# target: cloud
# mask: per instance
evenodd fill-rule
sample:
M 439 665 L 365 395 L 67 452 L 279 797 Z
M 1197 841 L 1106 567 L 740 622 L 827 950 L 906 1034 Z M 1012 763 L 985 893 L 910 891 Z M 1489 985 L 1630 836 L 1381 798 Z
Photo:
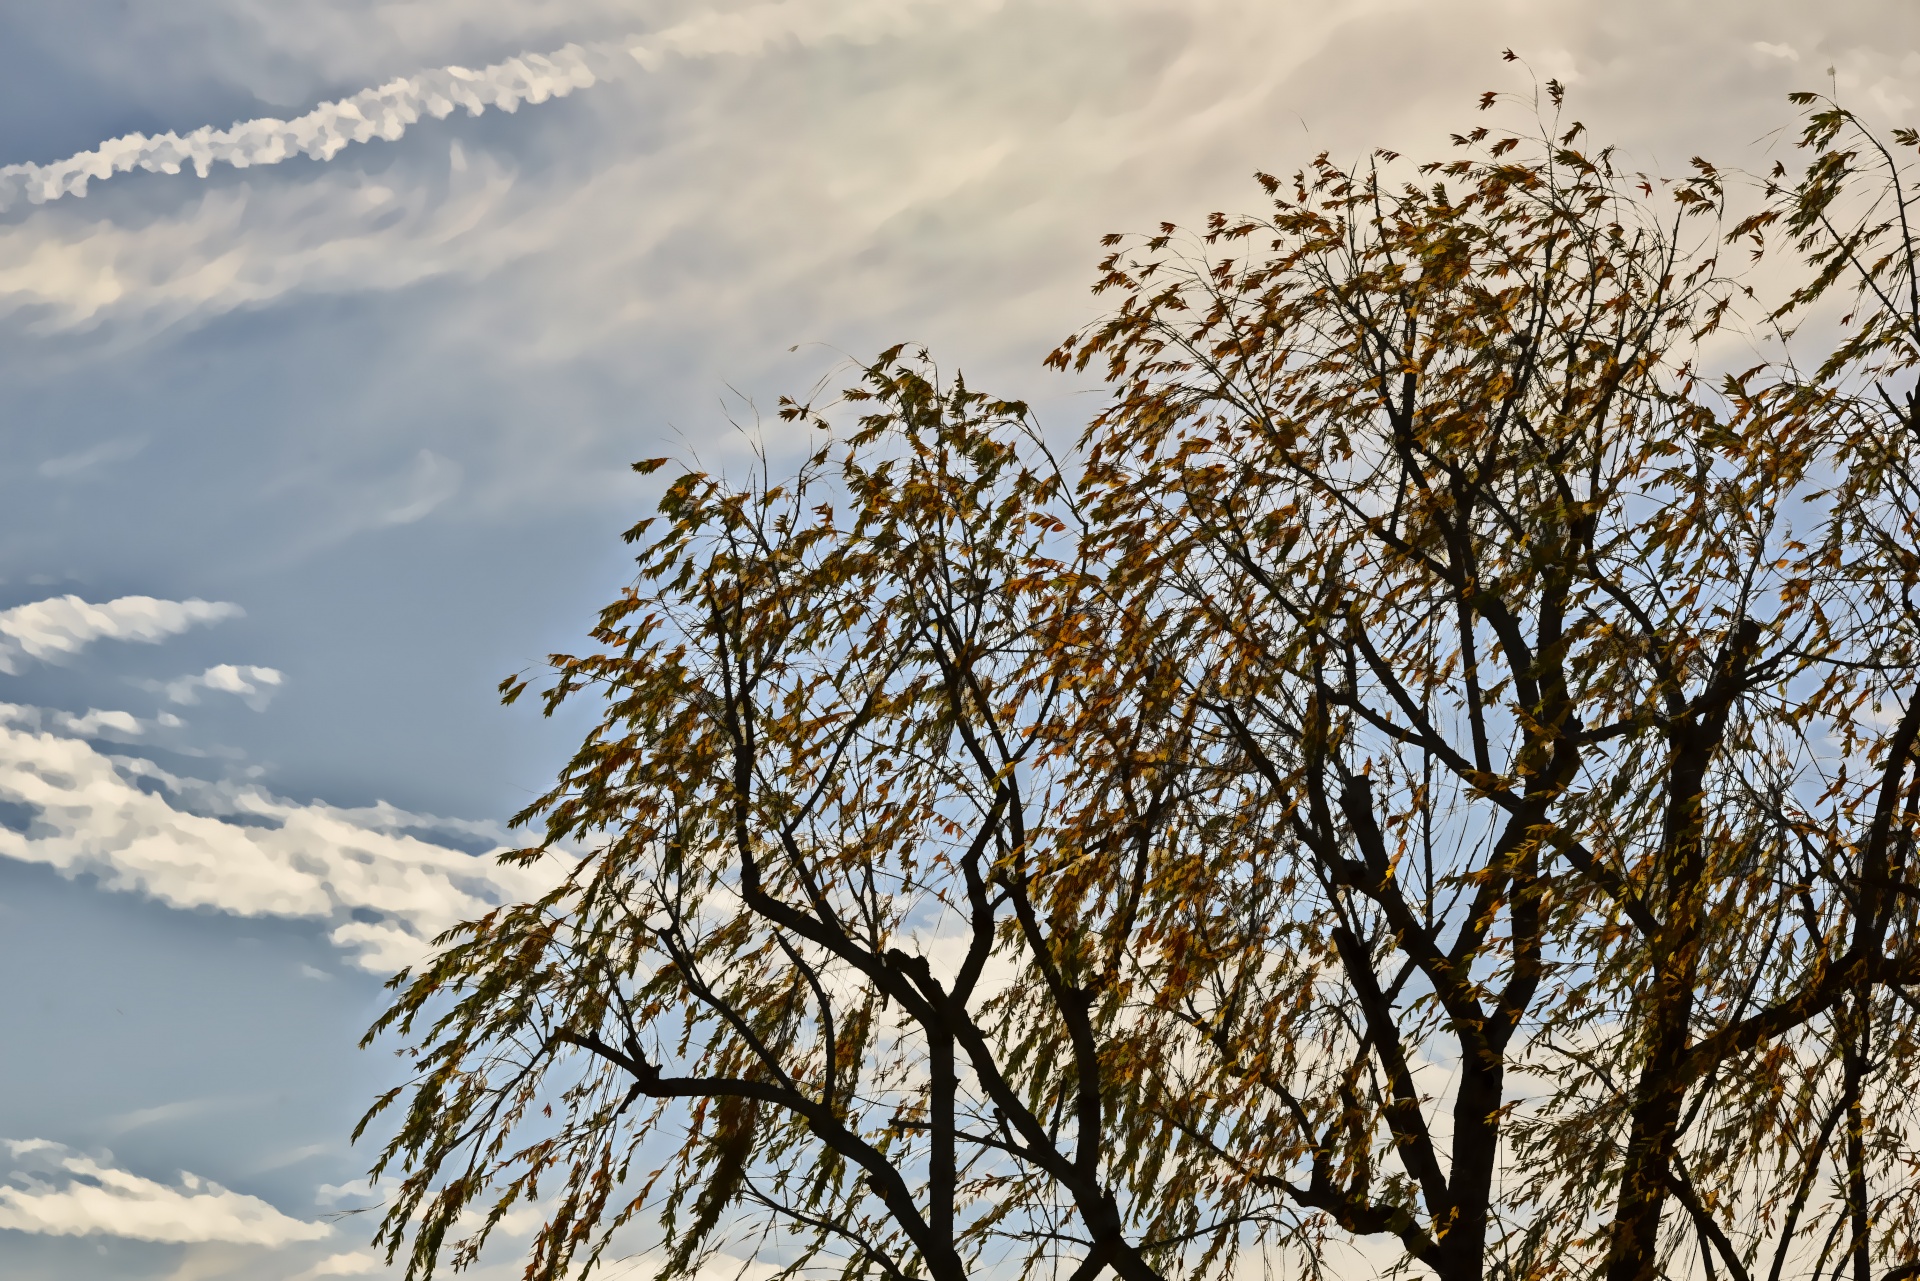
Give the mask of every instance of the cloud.
M 49 712 L 49 719 L 61 732 L 84 738 L 132 739 L 142 736 L 146 727 L 140 719 L 125 711 L 91 709 L 83 715 L 77 716 L 59 712 Z
M 931 299 L 893 334 L 924 338 L 927 313 L 956 317 L 976 333 L 1003 331 L 994 310 L 1025 318 L 1018 337 L 1050 344 L 1064 329 L 1033 297 L 1061 298 L 1078 319 L 1098 232 L 1255 202 L 1245 174 L 1258 164 L 1292 165 L 1322 147 L 1353 156 L 1385 143 L 1412 153 L 1440 145 L 1482 87 L 1526 88 L 1527 74 L 1498 66 L 1499 44 L 1513 41 L 1536 72 L 1580 83 L 1580 109 L 1612 139 L 1641 144 L 1688 121 L 1688 145 L 1719 157 L 1786 119 L 1778 93 L 1799 70 L 1756 49 L 1815 48 L 1827 28 L 1849 93 L 1911 83 L 1911 19 L 1818 16 L 1777 4 L 1682 14 L 1645 2 L 1521 12 L 1493 2 L 1420 7 L 1403 0 L 1356 0 L 1340 6 L 1134 0 L 1119 5 L 792 0 L 744 7 L 718 4 L 647 35 L 598 40 L 618 6 L 537 6 L 539 20 L 574 29 L 585 74 L 631 82 L 570 117 L 565 132 L 521 136 L 522 164 L 463 136 L 465 167 L 418 147 L 379 176 L 303 171 L 218 186 L 181 202 L 150 188 L 97 214 L 62 201 L 0 231 L 0 314 L 23 313 L 37 330 L 88 328 L 110 317 L 143 325 L 210 316 L 302 291 L 391 290 L 443 275 L 480 277 L 531 258 L 527 275 L 428 320 L 435 331 L 491 328 L 483 344 L 511 359 L 527 351 L 631 344 L 623 322 L 636 313 L 770 326 L 769 348 L 816 336 L 844 344 L 860 310 Z M 383 73 L 344 63 L 354 30 L 387 61 L 460 39 L 550 38 L 510 5 L 475 13 L 463 38 L 448 6 L 407 6 L 404 39 L 373 39 L 401 20 L 324 4 L 314 20 L 249 23 L 286 46 L 268 61 L 353 75 Z M 1657 50 L 1629 36 L 1652 17 L 1673 29 Z M 392 81 L 417 98 L 434 72 Z M 910 280 L 916 266 L 951 278 Z M 805 56 L 832 45 L 831 64 Z
M 472 245 L 474 230 L 498 223 L 515 176 L 500 164 L 484 157 L 436 181 L 425 175 L 400 190 L 357 173 L 323 173 L 305 181 L 212 188 L 173 212 L 113 221 L 50 210 L 16 226 L 0 225 L 0 316 L 19 315 L 37 332 L 87 330 L 107 317 L 137 321 L 136 339 L 183 318 L 220 314 L 301 291 L 391 290 L 498 262 L 489 236 Z M 533 248 L 522 244 L 506 252 L 509 259 Z
M 232 1104 L 233 1100 L 216 1098 L 203 1098 L 175 1101 L 159 1105 L 137 1109 L 106 1118 L 99 1123 L 100 1132 L 110 1136 L 117 1136 L 156 1125 L 164 1125 L 208 1115 Z
M 188 167 L 205 179 L 217 164 L 241 169 L 278 164 L 299 157 L 329 161 L 350 145 L 378 139 L 395 142 L 424 117 L 446 119 L 457 107 L 476 117 L 490 107 L 511 114 L 523 103 L 539 104 L 592 86 L 612 70 L 659 67 L 665 58 L 756 54 L 779 42 L 813 42 L 838 37 L 870 38 L 902 26 L 912 5 L 874 0 L 830 5 L 787 0 L 739 11 L 703 14 L 649 37 L 630 37 L 583 46 L 574 42 L 550 53 L 527 52 L 478 70 L 453 65 L 395 79 L 343 99 L 323 103 L 292 119 L 261 117 L 221 129 L 206 125 L 187 133 L 129 134 L 50 163 L 24 163 L 0 167 L 0 214 L 24 200 L 36 204 L 86 195 L 91 182 L 134 171 L 175 175 Z
M 425 114 L 442 120 L 458 106 L 476 117 L 489 106 L 512 113 L 522 102 L 541 103 L 596 83 L 582 48 L 571 44 L 551 54 L 528 53 L 476 71 L 453 66 L 394 80 L 345 99 L 325 103 L 291 120 L 261 117 L 222 130 L 204 126 L 183 136 L 170 132 L 152 137 L 137 133 L 104 142 L 100 146 L 48 164 L 17 164 L 0 168 L 0 213 L 24 199 L 38 204 L 68 196 L 85 196 L 90 181 L 136 170 L 174 174 L 189 165 L 204 179 L 218 163 L 240 168 L 276 164 L 299 156 L 328 161 L 349 145 L 375 139 L 396 140 Z
M 382 1269 L 385 1262 L 378 1256 L 362 1250 L 348 1253 L 336 1254 L 323 1259 L 301 1274 L 299 1281 L 307 1281 L 311 1278 L 370 1275 Z
M 392 492 L 369 495 L 379 510 L 366 514 L 364 522 L 375 527 L 399 526 L 417 522 L 453 496 L 459 490 L 463 470 L 460 465 L 430 450 L 422 449 L 417 454 L 411 466 L 399 480 L 398 489 L 390 485 L 384 488 Z
M 396 290 L 440 275 L 487 275 L 503 265 L 568 247 L 607 246 L 604 219 L 589 228 L 556 226 L 549 215 L 591 198 L 605 217 L 630 220 L 659 204 L 684 221 L 684 194 L 630 151 L 634 120 L 667 112 L 707 113 L 676 84 L 657 107 L 608 105 L 614 136 L 553 136 L 524 167 L 451 143 L 446 167 L 405 163 L 375 182 L 356 172 L 225 183 L 177 205 L 147 197 L 110 206 L 102 215 L 50 204 L 16 225 L 0 224 L 0 317 L 21 313 L 37 333 L 91 328 L 107 317 L 134 321 L 145 334 L 183 318 L 214 315 L 302 291 Z M 569 46 L 580 75 L 612 80 L 681 63 L 767 59 L 834 44 L 861 46 L 915 34 L 929 39 L 997 10 L 995 0 L 934 5 L 924 0 L 787 0 L 700 15 L 650 34 Z M 739 163 L 702 136 L 678 144 L 723 171 Z M 45 166 L 14 166 L 0 172 L 0 192 L 10 171 L 100 167 L 93 151 Z M 575 168 L 584 153 L 597 152 L 590 170 L 621 172 L 613 184 L 545 170 Z M 778 143 L 783 171 L 804 163 L 806 149 Z M 439 71 L 398 81 L 410 102 Z M 275 120 L 236 126 L 231 133 L 286 123 Z M 522 183 L 523 169 L 541 170 L 533 182 Z M 359 99 L 346 99 L 309 114 L 321 114 Z
M 706 12 L 654 34 L 583 45 L 572 42 L 550 53 L 527 52 L 477 70 L 453 65 L 394 79 L 343 99 L 323 103 L 290 120 L 263 116 L 222 129 L 207 125 L 187 133 L 129 134 L 50 163 L 23 163 L 0 167 L 0 214 L 24 200 L 36 204 L 86 195 L 91 182 L 134 171 L 175 174 L 188 167 L 205 179 L 216 164 L 244 168 L 277 164 L 298 157 L 329 161 L 350 145 L 378 139 L 395 142 L 424 117 L 446 119 L 457 107 L 476 117 L 490 107 L 511 114 L 523 103 L 539 104 L 592 86 L 610 72 L 640 66 L 654 70 L 667 58 L 757 54 L 782 42 L 812 43 L 834 38 L 872 39 L 910 26 L 920 5 L 891 0 L 785 0 L 730 12 Z
M 17 1168 L 9 1185 L 0 1185 L 0 1229 L 52 1236 L 106 1236 L 173 1244 L 221 1243 L 273 1247 L 322 1239 L 331 1233 L 329 1225 L 290 1218 L 263 1200 L 231 1191 L 189 1173 L 182 1173 L 177 1186 L 144 1179 L 47 1140 L 6 1141 Z
M 317 1143 L 298 1146 L 278 1152 L 251 1167 L 252 1174 L 260 1174 L 284 1169 L 313 1159 L 317 1157 L 338 1152 L 340 1148 L 337 1143 Z
M 107 441 L 78 452 L 59 456 L 45 460 L 36 469 L 39 475 L 51 479 L 58 479 L 87 472 L 105 464 L 126 460 L 140 454 L 147 442 L 143 437 L 127 437 Z
M 15 673 L 22 657 L 45 661 L 75 654 L 96 640 L 105 639 L 154 643 L 198 625 L 207 625 L 243 615 L 238 605 L 194 599 L 176 602 L 145 596 L 129 596 L 94 605 L 73 594 L 24 604 L 0 613 L 0 672 Z
M 176 704 L 192 705 L 199 701 L 198 693 L 202 690 L 229 693 L 242 697 L 253 710 L 263 710 L 274 694 L 284 682 L 284 673 L 270 667 L 248 665 L 218 664 L 197 675 L 185 676 L 164 684 L 161 688 L 168 699 Z
M 316 1191 L 315 1198 L 318 1203 L 325 1205 L 335 1205 L 348 1200 L 360 1200 L 373 1197 L 373 1191 L 370 1181 L 363 1177 L 341 1184 L 322 1184 Z
M 276 916 L 329 922 L 331 939 L 368 972 L 389 972 L 425 957 L 435 936 L 502 903 L 536 896 L 558 879 L 557 861 L 522 869 L 424 840 L 415 832 L 495 835 L 492 826 L 411 814 L 386 805 L 354 809 L 287 801 L 247 783 L 213 783 L 177 777 L 142 759 L 107 756 L 86 742 L 46 730 L 39 710 L 0 703 L 0 800 L 27 807 L 34 815 L 23 832 L 0 828 L 0 856 L 53 867 L 64 875 L 93 874 L 108 889 L 139 893 L 173 907 L 209 909 L 244 917 Z

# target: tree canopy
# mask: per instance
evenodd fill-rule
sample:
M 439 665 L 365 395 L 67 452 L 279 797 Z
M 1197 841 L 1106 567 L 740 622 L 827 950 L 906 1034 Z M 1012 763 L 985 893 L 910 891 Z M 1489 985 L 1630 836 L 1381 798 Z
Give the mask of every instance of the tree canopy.
M 1097 286 L 1113 308 L 1050 358 L 1104 376 L 1111 395 L 1070 453 L 1055 454 L 1026 406 L 985 395 L 906 347 L 882 353 L 835 403 L 782 403 L 817 442 L 792 476 L 674 476 L 654 518 L 633 528 L 639 576 L 600 616 L 591 652 L 556 656 L 545 708 L 592 697 L 602 716 L 551 790 L 519 815 L 542 839 L 513 858 L 577 853 L 555 890 L 453 930 L 372 1031 L 401 1037 L 414 1073 L 361 1123 L 394 1126 L 374 1171 L 397 1181 L 379 1235 L 417 1277 L 470 1262 L 511 1208 L 538 1208 L 530 1279 L 589 1269 L 629 1223 L 661 1278 L 692 1275 L 718 1250 L 801 1276 L 1213 1278 L 1264 1260 L 1314 1274 L 1331 1240 L 1362 1240 L 1437 1278 L 1920 1276 L 1915 1130 L 1920 794 L 1920 275 L 1909 225 L 1911 131 L 1881 138 L 1834 104 L 1806 97 L 1805 173 L 1746 182 L 1706 164 L 1657 186 L 1556 118 L 1534 135 L 1475 128 L 1443 160 L 1411 169 L 1392 153 L 1262 179 L 1267 213 L 1110 243 Z

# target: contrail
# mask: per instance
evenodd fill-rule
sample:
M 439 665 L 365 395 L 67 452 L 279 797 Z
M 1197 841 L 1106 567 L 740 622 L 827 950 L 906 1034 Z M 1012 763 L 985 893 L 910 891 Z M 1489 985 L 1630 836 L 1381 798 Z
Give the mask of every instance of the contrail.
M 587 49 L 572 43 L 550 54 L 525 54 L 476 71 L 452 66 L 393 81 L 337 101 L 325 103 L 294 119 L 263 118 L 243 122 L 225 130 L 205 126 L 183 136 L 171 132 L 151 137 L 138 133 L 110 140 L 93 149 L 49 164 L 18 164 L 0 167 L 0 213 L 12 208 L 22 198 L 36 204 L 71 196 L 85 196 L 89 181 L 135 170 L 173 174 L 190 164 L 202 178 L 219 162 L 242 168 L 283 162 L 298 155 L 326 161 L 350 144 L 376 139 L 396 140 L 424 115 L 443 120 L 457 107 L 477 116 L 490 106 L 512 113 L 523 102 L 537 104 L 595 84 Z
M 772 0 L 737 12 L 707 12 L 647 37 L 632 37 L 584 46 L 573 42 L 550 54 L 527 53 L 477 71 L 455 66 L 424 72 L 318 106 L 295 119 L 261 118 L 222 129 L 203 127 L 186 134 L 128 135 L 50 164 L 17 164 L 0 167 L 0 214 L 24 200 L 37 204 L 86 194 L 90 181 L 136 170 L 176 174 L 189 164 L 204 179 L 217 162 L 240 168 L 278 163 L 299 156 L 329 160 L 351 143 L 398 139 L 425 115 L 444 120 L 457 106 L 476 116 L 491 107 L 513 113 L 522 102 L 537 104 L 593 85 L 619 68 L 654 70 L 664 58 L 754 53 L 789 41 L 804 45 L 837 37 L 878 35 L 910 26 L 925 0 Z M 944 11 L 997 7 L 998 0 L 945 0 Z

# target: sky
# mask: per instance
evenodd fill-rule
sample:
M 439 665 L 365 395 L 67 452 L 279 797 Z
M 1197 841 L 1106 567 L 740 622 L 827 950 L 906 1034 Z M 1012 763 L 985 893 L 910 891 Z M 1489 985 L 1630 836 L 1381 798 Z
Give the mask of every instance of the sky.
M 391 1054 L 355 1048 L 391 974 L 451 923 L 540 888 L 544 872 L 496 867 L 506 817 L 543 789 L 585 722 L 496 705 L 495 682 L 576 644 L 632 571 L 619 537 L 658 493 L 625 464 L 652 455 L 737 473 L 758 449 L 793 456 L 773 405 L 900 340 L 921 343 L 977 386 L 1032 401 L 1047 429 L 1069 440 L 1097 403 L 1097 387 L 1041 368 L 1047 350 L 1101 311 L 1090 291 L 1100 235 L 1260 208 L 1254 170 L 1289 172 L 1317 153 L 1443 155 L 1484 89 L 1529 96 L 1550 76 L 1568 85 L 1568 111 L 1650 173 L 1679 173 L 1694 153 L 1757 171 L 1791 155 L 1790 89 L 1830 89 L 1879 124 L 1920 124 L 1920 10 L 1907 3 L 1785 0 L 780 0 L 756 4 L 626 0 L 0 0 L 0 974 L 0 1276 L 294 1280 L 388 1274 L 368 1248 L 370 1152 L 347 1137 L 371 1097 L 400 1078 Z M 511 1232 L 479 1274 L 518 1275 Z

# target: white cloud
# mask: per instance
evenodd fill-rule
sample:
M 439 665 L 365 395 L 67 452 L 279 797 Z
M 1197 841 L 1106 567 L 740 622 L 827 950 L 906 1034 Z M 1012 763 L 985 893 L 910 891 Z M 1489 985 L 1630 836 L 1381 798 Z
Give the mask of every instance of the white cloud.
M 318 1203 L 325 1205 L 336 1205 L 343 1201 L 367 1199 L 374 1195 L 369 1179 L 363 1177 L 343 1184 L 323 1184 L 317 1189 L 315 1198 Z
M 366 1276 L 381 1270 L 384 1264 L 379 1256 L 362 1250 L 325 1257 L 299 1276 L 301 1281 L 313 1278 L 344 1276 Z
M 0 613 L 0 672 L 15 673 L 22 657 L 44 661 L 69 656 L 102 639 L 154 643 L 198 625 L 210 624 L 239 616 L 244 612 L 235 604 L 200 600 L 172 601 L 145 596 L 129 596 L 94 605 L 73 594 L 20 605 Z
M 537 1203 L 522 1202 L 504 1214 L 497 1222 L 495 1230 L 509 1238 L 529 1235 L 542 1225 L 552 1210 Z M 466 1232 L 477 1230 L 488 1216 L 479 1210 L 470 1207 L 461 1213 L 457 1222 L 460 1229 Z
M 329 1225 L 293 1219 L 266 1202 L 183 1172 L 176 1186 L 145 1179 L 42 1139 L 6 1142 L 18 1169 L 9 1184 L 0 1186 L 0 1229 L 52 1236 L 107 1236 L 174 1244 L 222 1243 L 274 1247 L 318 1240 L 331 1234 Z
M 733 10 L 711 9 L 656 33 L 619 42 L 632 61 L 650 70 L 660 68 L 669 57 L 758 56 L 776 48 L 815 45 L 830 41 L 872 43 L 900 36 L 941 18 L 985 16 L 1002 8 L 996 0 L 967 0 L 935 6 L 921 0 L 776 0 Z
M 538 895 L 560 875 L 557 862 L 529 868 L 506 866 L 422 839 L 413 832 L 492 833 L 489 826 L 410 814 L 385 804 L 360 810 L 286 801 L 249 784 L 210 783 L 173 776 L 142 759 L 109 757 L 83 741 L 44 730 L 38 710 L 0 703 L 0 799 L 30 807 L 35 817 L 24 833 L 0 828 L 0 856 L 53 867 L 65 875 L 93 874 L 109 889 L 140 893 L 176 908 L 205 908 L 241 916 L 277 916 L 330 922 L 330 938 L 366 970 L 386 973 L 426 956 L 432 937 L 501 903 Z
M 61 732 L 84 738 L 132 739 L 143 735 L 145 727 L 138 718 L 125 711 L 91 709 L 83 715 L 77 716 L 58 712 L 49 713 L 49 720 Z
M 208 668 L 200 674 L 186 676 L 166 683 L 161 687 L 167 698 L 177 704 L 190 705 L 198 703 L 201 690 L 234 694 L 242 698 L 255 710 L 262 710 L 284 682 L 284 673 L 270 667 L 247 665 L 220 664 Z

